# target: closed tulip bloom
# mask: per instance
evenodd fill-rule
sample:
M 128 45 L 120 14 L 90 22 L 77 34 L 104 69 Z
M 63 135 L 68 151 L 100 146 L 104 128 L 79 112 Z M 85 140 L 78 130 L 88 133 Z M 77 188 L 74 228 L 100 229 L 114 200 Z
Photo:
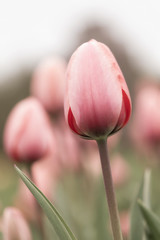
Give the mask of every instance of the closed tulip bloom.
M 120 213 L 120 221 L 121 225 L 122 233 L 125 239 L 128 238 L 130 230 L 130 219 L 129 212 L 125 211 L 124 211 Z
M 42 104 L 46 110 L 53 113 L 61 109 L 63 109 L 64 96 L 65 76 L 66 64 L 63 58 L 55 58 L 51 57 L 46 59 L 45 59 L 39 64 L 34 73 L 31 84 L 31 91 L 32 95 L 36 97 Z
M 56 142 L 55 137 L 53 131 L 53 129 L 51 129 L 48 136 L 49 148 L 47 153 L 46 156 L 39 160 L 39 161 L 34 162 L 31 169 L 32 175 L 32 177 L 36 185 L 43 193 L 48 199 L 52 200 L 53 198 L 53 194 L 56 187 L 58 177 L 59 177 L 60 172 L 60 168 L 57 155 L 59 153 L 55 150 L 59 150 L 59 146 L 56 145 Z
M 134 118 L 133 119 L 131 132 L 131 136 L 138 148 L 148 152 L 149 148 L 151 150 L 152 148 L 157 147 L 159 148 L 160 140 L 160 113 L 159 109 L 160 99 L 160 89 L 158 85 L 150 84 L 145 84 L 147 85 L 142 85 L 142 87 L 140 88 L 136 97 L 135 106 Z
M 129 166 L 125 160 L 120 154 L 116 154 L 112 159 L 111 166 L 112 176 L 114 185 L 117 187 L 122 185 L 122 184 L 126 183 L 129 178 L 130 174 L 130 170 Z
M 15 196 L 14 202 L 14 206 L 19 209 L 27 221 L 32 222 L 36 222 L 37 220 L 37 205 L 36 200 L 33 195 L 23 182 L 22 183 L 21 178 L 19 181 L 18 190 Z M 31 177 L 26 173 L 28 172 L 24 171 L 25 175 L 28 175 L 26 176 Z
M 54 194 L 56 187 L 58 175 L 58 170 L 56 164 L 54 167 L 54 156 L 47 156 L 47 157 L 41 160 L 34 163 L 32 167 L 32 174 L 34 181 L 36 185 L 43 193 L 49 200 L 53 200 Z
M 16 161 L 23 162 L 31 162 L 43 157 L 46 153 L 48 146 L 48 141 L 49 121 L 48 117 L 45 111 L 39 102 L 33 97 L 30 97 L 24 100 L 23 100 L 16 105 L 11 112 L 6 123 L 4 134 L 4 146 L 7 153 L 10 157 Z
M 59 151 L 58 154 L 59 164 L 61 165 L 61 169 L 66 169 L 75 171 L 79 169 L 81 164 L 81 151 L 80 147 L 79 142 L 76 135 L 73 134 L 68 127 L 64 119 L 62 119 L 58 122 L 59 123 L 54 125 L 54 134 L 55 134 L 58 147 Z
M 9 207 L 4 210 L 2 222 L 3 226 L 2 225 L 3 239 L 6 240 L 16 240 L 14 239 L 21 240 L 30 240 L 32 239 L 30 230 L 28 225 L 26 221 L 21 213 L 18 209 L 11 207 Z
M 128 122 L 131 111 L 131 102 L 129 92 L 125 80 L 119 67 L 114 57 L 108 47 L 101 43 L 94 40 L 88 42 L 81 45 L 72 56 L 69 63 L 66 76 L 67 84 L 65 100 L 65 115 L 70 128 L 76 133 L 83 137 L 91 139 L 97 139 L 100 137 L 106 137 L 116 132 L 124 126 Z

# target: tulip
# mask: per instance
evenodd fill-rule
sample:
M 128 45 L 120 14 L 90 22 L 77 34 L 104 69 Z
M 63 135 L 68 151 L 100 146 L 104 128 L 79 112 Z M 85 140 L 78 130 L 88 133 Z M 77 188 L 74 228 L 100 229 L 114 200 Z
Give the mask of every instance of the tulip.
M 22 181 L 20 181 L 19 185 L 18 192 L 15 197 L 14 206 L 15 206 L 19 209 L 20 209 L 26 219 L 31 222 L 36 222 L 37 218 L 37 205 L 36 201 L 34 197 L 30 191 Z M 29 208 L 29 212 L 28 210 Z
M 57 155 L 58 154 L 56 150 L 58 147 L 56 144 L 56 140 L 52 130 L 52 128 L 48 135 L 48 139 L 49 145 L 48 152 L 45 157 L 44 157 L 39 161 L 35 161 L 37 162 L 33 163 L 31 171 L 32 173 L 32 177 L 36 185 L 43 193 L 48 199 L 52 200 L 55 187 L 56 187 L 57 179 L 59 176 L 60 169 Z
M 55 157 L 51 156 L 43 159 L 34 163 L 32 167 L 32 176 L 36 185 L 51 202 L 53 199 L 53 194 L 54 194 L 57 182 L 58 173 L 57 170 L 57 166 L 54 167 L 54 158 Z
M 13 239 L 22 240 L 30 240 L 32 239 L 30 230 L 28 225 L 26 221 L 21 213 L 18 209 L 11 207 L 9 207 L 5 209 L 3 215 L 3 223 L 2 227 L 3 237 L 4 240 L 15 240 Z
M 63 108 L 64 95 L 65 77 L 66 64 L 63 58 L 55 58 L 51 57 L 46 59 L 45 59 L 39 64 L 34 73 L 33 76 L 31 84 L 31 94 L 37 98 L 42 104 L 46 110 L 53 113 Z
M 120 220 L 123 236 L 126 238 L 128 238 L 130 229 L 130 217 L 128 211 L 124 211 L 120 213 Z
M 134 141 L 136 145 L 139 149 L 144 151 L 144 153 L 146 152 L 147 154 L 154 149 L 155 153 L 159 149 L 160 141 L 160 113 L 159 109 L 160 99 L 160 90 L 158 86 L 153 84 L 146 84 L 148 85 L 144 85 L 140 88 L 136 97 L 134 115 L 131 127 L 131 136 Z
M 67 67 L 66 78 L 67 82 L 65 100 L 65 117 L 67 122 L 72 131 L 84 138 L 97 140 L 101 161 L 104 181 L 110 216 L 112 229 L 114 240 L 122 240 L 122 234 L 121 230 L 117 204 L 116 202 L 110 164 L 107 151 L 106 143 L 107 137 L 118 131 L 128 122 L 131 112 L 131 101 L 129 92 L 123 75 L 114 57 L 108 47 L 101 43 L 94 40 L 88 42 L 81 45 L 72 56 Z
M 91 149 L 93 150 L 88 152 L 90 153 L 88 153 L 86 158 L 85 161 L 82 162 L 84 170 L 87 171 L 88 174 L 92 176 L 92 177 L 96 179 L 100 177 L 101 175 L 101 167 L 99 163 L 99 154 L 97 150 L 98 149 Z
M 108 136 L 116 132 L 124 126 L 128 122 L 131 111 L 131 102 L 129 92 L 121 71 L 114 57 L 108 47 L 101 43 L 94 40 L 88 42 L 81 45 L 72 56 L 69 63 L 66 76 L 67 84 L 65 102 L 65 117 L 71 129 L 76 133 L 83 137 L 91 139 L 99 139 L 97 138 Z
M 71 132 L 66 123 L 62 118 L 61 121 L 58 122 L 58 124 L 55 124 L 54 129 L 54 133 L 56 137 L 57 143 L 59 150 L 58 156 L 59 160 L 59 164 L 61 165 L 62 169 L 72 170 L 75 171 L 79 169 L 81 160 L 80 155 L 81 154 L 79 142 L 75 135 Z
M 46 154 L 48 146 L 48 140 L 49 122 L 48 116 L 41 105 L 36 99 L 32 97 L 28 97 L 27 99 L 23 100 L 17 104 L 11 112 L 9 116 L 5 127 L 4 134 L 4 146 L 7 153 L 10 157 L 16 161 L 21 162 L 31 162 L 36 160 L 42 157 Z
M 37 204 L 36 200 L 33 195 L 30 191 L 22 181 L 20 178 L 18 186 L 18 190 L 15 196 L 14 201 L 14 206 L 20 210 L 25 218 L 26 219 L 30 222 L 36 222 L 37 220 Z M 24 170 L 25 175 L 28 177 L 30 177 L 28 173 Z M 28 210 L 29 208 L 29 212 Z
M 114 185 L 118 187 L 119 186 L 126 182 L 128 180 L 130 173 L 130 169 L 127 163 L 123 157 L 119 154 L 118 154 L 114 156 L 111 163 L 112 176 Z

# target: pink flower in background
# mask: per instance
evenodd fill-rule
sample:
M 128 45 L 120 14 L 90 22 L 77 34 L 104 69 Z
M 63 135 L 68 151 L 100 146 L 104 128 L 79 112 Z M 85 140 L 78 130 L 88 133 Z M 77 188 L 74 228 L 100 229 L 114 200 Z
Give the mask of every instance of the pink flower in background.
M 48 147 L 48 131 L 50 131 L 50 124 L 49 119 L 45 111 L 41 105 L 36 99 L 32 97 L 28 97 L 27 99 L 23 100 L 17 104 L 11 112 L 6 123 L 4 134 L 4 146 L 6 151 L 8 155 L 16 161 L 23 162 L 31 162 L 43 157 L 47 153 Z
M 41 158 L 40 160 L 33 163 L 31 170 L 32 172 L 32 176 L 33 180 L 36 185 L 43 193 L 48 199 L 52 200 L 53 198 L 54 192 L 57 182 L 57 178 L 59 177 L 60 171 L 60 165 L 58 161 L 58 157 L 59 147 L 58 147 L 52 128 L 52 126 L 48 134 L 48 151 L 45 157 Z
M 12 207 L 9 207 L 5 209 L 3 215 L 2 224 L 3 240 L 30 240 L 32 239 L 30 230 L 28 225 L 21 212 L 17 209 Z
M 65 117 L 71 129 L 76 133 L 83 137 L 91 139 L 97 138 L 101 136 L 107 136 L 116 132 L 124 126 L 128 122 L 131 112 L 131 102 L 129 92 L 125 81 L 121 71 L 114 57 L 108 47 L 101 43 L 93 40 L 81 45 L 72 56 L 68 65 L 66 78 L 67 82 L 65 101 Z
M 99 153 L 97 149 L 96 148 L 92 149 L 92 151 L 91 152 L 90 150 L 86 156 L 85 161 L 83 161 L 83 168 L 89 173 L 89 177 L 90 175 L 93 176 L 94 178 L 98 178 L 100 177 L 102 172 L 100 163 L 99 158 Z
M 126 182 L 129 178 L 130 174 L 130 170 L 129 166 L 125 160 L 120 154 L 117 154 L 113 156 L 111 162 L 111 168 L 113 180 L 114 185 L 117 187 L 118 187 Z M 92 149 L 92 151 L 88 151 L 87 155 L 86 156 L 85 161 L 83 161 L 83 166 L 86 171 L 94 177 L 97 178 L 101 176 L 101 167 L 99 159 L 99 153 L 97 149 L 95 148 L 96 149 Z
M 36 185 L 50 201 L 54 199 L 54 194 L 58 179 L 59 176 L 61 171 L 59 163 L 56 154 L 52 154 L 50 153 L 39 161 L 35 162 L 32 166 L 32 174 L 33 180 Z M 54 147 L 56 146 L 54 145 L 53 145 Z
M 36 162 L 32 165 L 32 174 L 33 180 L 36 185 L 50 201 L 52 201 L 54 197 L 55 190 L 57 182 L 57 179 L 59 175 L 59 169 L 57 169 L 58 166 L 56 165 L 54 160 L 55 160 L 53 156 L 48 157 Z
M 63 118 L 57 124 L 53 125 L 53 129 L 56 140 L 56 143 L 58 147 L 58 156 L 60 167 L 64 169 L 73 170 L 78 170 L 80 166 L 81 162 L 81 153 L 80 144 L 76 136 L 71 132 Z
M 126 182 L 128 179 L 130 175 L 130 170 L 129 166 L 123 157 L 119 154 L 118 154 L 114 156 L 113 155 L 111 163 L 111 167 L 113 182 L 115 186 L 119 186 Z
M 31 84 L 31 94 L 38 98 L 41 103 L 42 103 L 46 110 L 50 112 L 54 112 L 58 110 L 63 109 L 64 96 L 65 78 L 66 63 L 65 63 L 64 59 L 60 58 L 55 58 L 51 57 L 44 60 L 39 64 L 34 73 Z
M 130 219 L 129 212 L 125 211 L 124 211 L 120 213 L 120 221 L 122 233 L 125 238 L 129 236 L 130 226 Z
M 151 84 L 146 84 L 148 85 L 144 85 L 140 88 L 136 97 L 135 105 L 135 109 L 133 117 L 133 119 L 131 127 L 131 136 L 134 141 L 136 145 L 139 149 L 145 149 L 147 152 L 150 148 L 154 147 L 158 147 L 160 143 L 160 113 L 159 109 L 160 103 L 160 89 L 157 85 Z
M 37 205 L 36 200 L 33 195 L 30 191 L 22 181 L 21 179 L 19 182 L 18 189 L 18 191 L 15 196 L 14 202 L 14 206 L 20 210 L 25 218 L 26 219 L 31 222 L 36 222 L 37 220 Z M 24 171 L 27 176 L 29 177 L 27 173 L 27 172 Z
M 121 132 L 119 131 L 118 133 L 110 136 L 109 137 L 107 143 L 108 141 L 108 149 L 110 150 L 114 150 L 116 146 L 117 146 L 120 141 L 121 137 Z

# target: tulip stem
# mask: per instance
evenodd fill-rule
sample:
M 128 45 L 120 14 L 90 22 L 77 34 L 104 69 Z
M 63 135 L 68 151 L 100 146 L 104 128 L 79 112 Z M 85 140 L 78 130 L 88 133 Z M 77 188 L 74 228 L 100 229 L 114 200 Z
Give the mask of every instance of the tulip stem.
M 113 239 L 116 240 L 123 240 L 122 235 L 120 224 L 119 216 L 118 212 L 118 208 L 115 196 L 112 177 L 111 173 L 111 169 L 109 160 L 107 147 L 107 143 L 106 139 L 102 139 L 97 141 L 98 146 L 100 155 L 102 169 L 104 182 L 107 199 L 110 217 L 112 230 L 113 234 Z

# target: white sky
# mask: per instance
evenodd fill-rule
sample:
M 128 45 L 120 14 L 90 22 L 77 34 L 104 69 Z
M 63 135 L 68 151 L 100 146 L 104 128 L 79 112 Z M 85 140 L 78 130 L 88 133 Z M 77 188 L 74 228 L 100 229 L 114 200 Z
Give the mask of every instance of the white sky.
M 19 69 L 26 64 L 30 66 L 38 57 L 42 56 L 46 53 L 54 52 L 63 52 L 68 44 L 74 37 L 74 33 L 78 33 L 78 27 L 84 25 L 90 17 L 104 23 L 111 22 L 114 27 L 114 33 L 119 40 L 124 42 L 129 49 L 131 56 L 138 59 L 145 68 L 149 71 L 154 71 L 160 75 L 160 0 L 84 0 L 27 0 L 0 0 L 0 76 L 2 81 L 2 76 L 10 74 Z

